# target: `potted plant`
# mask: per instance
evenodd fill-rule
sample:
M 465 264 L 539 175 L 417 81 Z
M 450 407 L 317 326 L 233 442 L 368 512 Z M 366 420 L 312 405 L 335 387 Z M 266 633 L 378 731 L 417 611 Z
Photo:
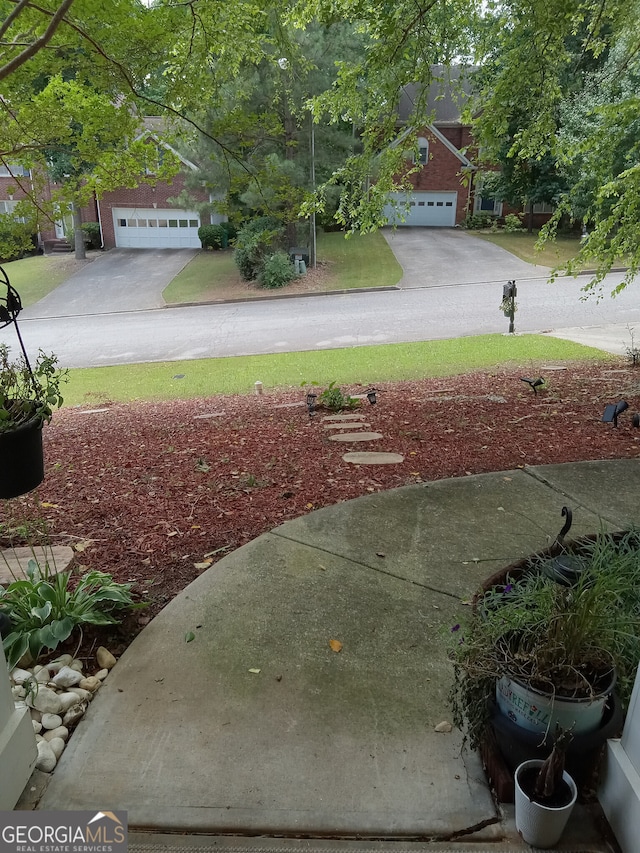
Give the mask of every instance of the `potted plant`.
M 557 736 L 550 756 L 543 761 L 535 759 L 525 762 L 518 767 L 515 773 L 515 817 L 516 829 L 526 843 L 534 847 L 545 849 L 555 846 L 560 840 L 577 799 L 577 787 L 574 781 L 564 768 L 566 748 L 571 738 L 570 732 L 561 732 Z
M 57 358 L 40 350 L 33 368 L 24 356 L 11 360 L 8 346 L 0 343 L 0 498 L 11 498 L 25 493 L 36 487 L 44 479 L 44 465 L 42 443 L 42 426 L 51 420 L 53 410 L 64 402 L 60 392 L 61 385 L 67 378 L 67 370 L 59 370 Z
M 640 654 L 640 537 L 632 532 L 619 537 L 603 532 L 581 548 L 584 567 L 572 585 L 558 583 L 544 568 L 549 555 L 527 561 L 520 569 L 494 580 L 476 598 L 467 619 L 451 628 L 450 656 L 454 665 L 454 680 L 450 695 L 455 723 L 465 730 L 472 746 L 480 745 L 496 702 L 515 721 L 534 731 L 539 742 L 548 741 L 559 718 L 563 728 L 586 734 L 599 727 L 615 682 L 623 704 L 628 700 Z M 591 720 L 585 726 L 580 721 L 581 708 Z

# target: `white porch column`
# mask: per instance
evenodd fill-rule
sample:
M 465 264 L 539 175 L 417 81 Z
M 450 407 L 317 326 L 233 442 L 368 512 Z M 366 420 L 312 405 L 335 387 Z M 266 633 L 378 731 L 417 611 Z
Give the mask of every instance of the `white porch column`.
M 619 740 L 608 740 L 602 776 L 598 797 L 604 812 L 621 848 L 624 853 L 635 853 L 638 849 L 638 840 L 640 836 L 640 668 L 638 669 L 622 736 Z
M 10 687 L 10 682 L 4 652 L 0 641 L 0 810 L 12 810 L 26 785 L 34 768 L 37 756 L 35 736 L 28 708 L 16 709 Z

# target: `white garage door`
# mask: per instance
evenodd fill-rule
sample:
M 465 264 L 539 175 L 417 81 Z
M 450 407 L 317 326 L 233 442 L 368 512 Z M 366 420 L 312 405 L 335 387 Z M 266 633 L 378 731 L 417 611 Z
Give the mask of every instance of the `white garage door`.
M 394 193 L 390 195 L 400 206 L 396 212 L 390 204 L 385 207 L 385 211 L 389 224 L 401 226 L 430 226 L 453 227 L 456 223 L 457 192 L 415 192 L 411 194 Z
M 116 246 L 124 248 L 200 248 L 201 244 L 197 233 L 200 226 L 200 215 L 193 211 L 182 210 L 133 208 L 123 209 L 114 208 L 113 212 Z

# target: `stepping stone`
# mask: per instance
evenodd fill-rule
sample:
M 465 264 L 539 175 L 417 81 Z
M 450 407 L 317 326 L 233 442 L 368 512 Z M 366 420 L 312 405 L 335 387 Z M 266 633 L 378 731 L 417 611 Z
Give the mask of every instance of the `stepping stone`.
M 208 419 L 220 417 L 224 416 L 225 412 L 215 412 L 211 413 L 207 413 L 195 415 L 193 419 Z
M 350 452 L 343 455 L 343 460 L 353 464 L 364 465 L 375 465 L 396 464 L 404 462 L 404 456 L 395 453 L 387 452 Z
M 332 435 L 328 437 L 330 441 L 350 442 L 371 441 L 383 438 L 382 433 L 370 432 L 364 432 L 360 433 L 344 433 Z
M 110 411 L 110 409 L 108 408 L 95 408 L 97 409 L 80 410 L 76 413 L 80 414 L 84 414 L 88 415 L 89 414 L 104 413 Z
M 16 580 L 22 580 L 27 577 L 26 572 L 29 560 L 36 560 L 43 569 L 47 563 L 49 576 L 55 575 L 67 569 L 74 556 L 73 548 L 66 546 L 60 546 L 40 546 L 32 547 L 28 546 L 3 549 L 0 553 L 0 585 L 5 586 Z
M 322 425 L 324 429 L 354 429 L 368 427 L 372 426 L 368 423 L 363 422 L 361 423 L 352 422 L 340 423 L 342 422 L 333 423 L 325 423 Z
M 279 404 L 274 405 L 273 408 L 276 409 L 292 408 L 295 407 L 304 406 L 307 404 L 303 401 L 298 401 L 296 402 L 291 402 Z
M 339 421 L 358 420 L 362 420 L 363 415 L 359 414 L 337 414 L 335 415 L 329 415 L 323 416 L 323 421 Z

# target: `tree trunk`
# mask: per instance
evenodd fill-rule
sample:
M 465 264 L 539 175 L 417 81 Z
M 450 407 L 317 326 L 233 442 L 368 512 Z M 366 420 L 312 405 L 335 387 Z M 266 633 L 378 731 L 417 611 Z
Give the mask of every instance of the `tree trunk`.
M 533 209 L 534 205 L 533 201 L 529 201 L 528 206 L 528 233 L 533 233 Z
M 86 254 L 84 238 L 84 233 L 82 229 L 82 216 L 81 211 L 77 204 L 74 203 L 72 209 L 73 226 L 74 232 L 75 254 L 75 258 L 81 260 L 86 259 Z

